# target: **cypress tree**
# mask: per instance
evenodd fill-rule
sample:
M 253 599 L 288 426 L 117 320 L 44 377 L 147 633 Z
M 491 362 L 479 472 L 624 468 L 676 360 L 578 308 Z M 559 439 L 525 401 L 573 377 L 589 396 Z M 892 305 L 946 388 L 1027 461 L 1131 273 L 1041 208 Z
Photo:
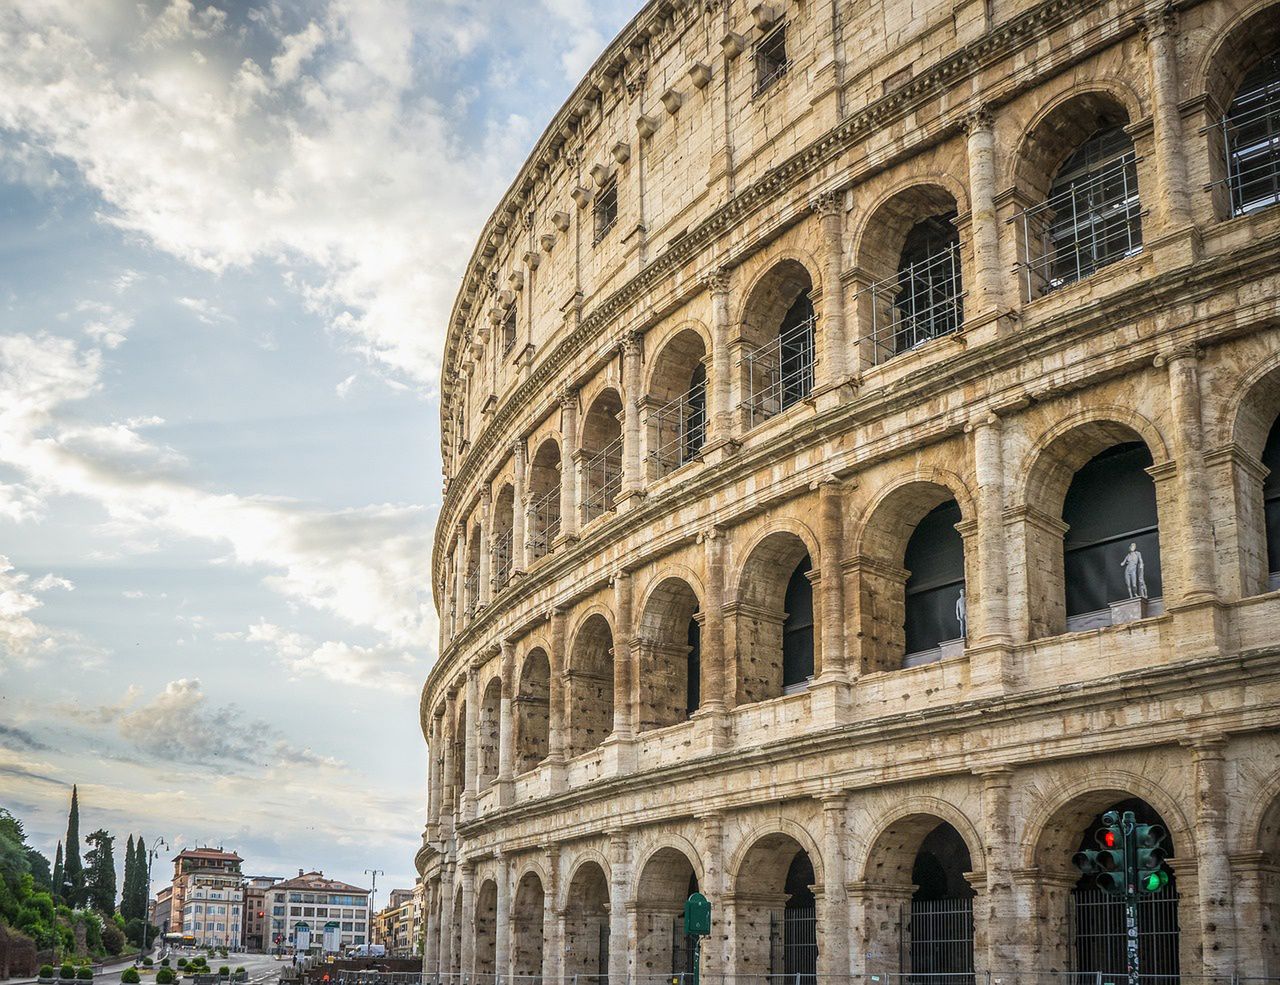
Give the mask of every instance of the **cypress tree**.
M 86 888 L 88 904 L 97 912 L 109 916 L 115 912 L 117 883 L 113 845 L 114 838 L 103 829 L 98 829 L 86 837 L 86 843 L 92 847 L 86 855 L 87 868 L 86 873 Z
M 85 876 L 79 849 L 79 825 L 78 789 L 74 784 L 68 822 L 63 877 L 66 888 L 65 893 L 65 903 L 72 908 L 83 908 L 85 904 Z
M 149 893 L 150 889 L 148 877 L 148 859 L 143 838 L 140 834 L 136 840 L 135 849 L 136 854 L 134 869 L 136 876 L 135 896 L 134 905 L 136 912 L 136 916 L 144 920 L 148 918 Z
M 64 875 L 63 852 L 62 842 L 58 840 L 52 879 L 52 888 L 51 892 L 55 903 L 62 900 L 64 893 L 64 887 L 63 883 Z
M 132 833 L 128 837 L 124 853 L 122 891 L 119 908 L 121 915 L 127 920 L 137 915 L 132 911 L 136 896 L 135 889 L 136 879 L 134 841 Z

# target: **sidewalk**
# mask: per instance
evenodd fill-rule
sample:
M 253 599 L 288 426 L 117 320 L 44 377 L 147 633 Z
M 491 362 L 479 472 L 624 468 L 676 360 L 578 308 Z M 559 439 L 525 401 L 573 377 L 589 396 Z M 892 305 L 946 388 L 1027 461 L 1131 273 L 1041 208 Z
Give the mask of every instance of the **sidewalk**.
M 107 959 L 101 966 L 101 971 L 95 971 L 95 981 L 100 978 L 116 977 L 116 975 L 126 967 L 134 964 L 134 956 Z M 20 978 L 0 979 L 0 985 L 33 985 L 38 982 L 38 977 L 30 977 L 28 978 Z M 57 978 L 57 967 L 55 967 L 55 982 L 61 982 Z M 70 985 L 77 985 L 74 979 Z

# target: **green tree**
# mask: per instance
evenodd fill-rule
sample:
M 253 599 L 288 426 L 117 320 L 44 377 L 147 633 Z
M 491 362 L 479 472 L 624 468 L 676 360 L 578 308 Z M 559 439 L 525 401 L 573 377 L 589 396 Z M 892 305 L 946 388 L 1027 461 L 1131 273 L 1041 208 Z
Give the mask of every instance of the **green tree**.
M 52 877 L 48 858 L 36 849 L 28 846 L 26 851 L 36 890 L 44 892 L 50 892 L 52 887 Z
M 55 902 L 61 899 L 64 891 L 64 873 L 63 850 L 62 842 L 58 840 L 54 866 L 51 881 L 51 894 Z
M 63 881 L 66 887 L 63 896 L 66 903 L 73 908 L 81 908 L 86 904 L 85 874 L 80 855 L 78 788 L 73 785 L 72 799 L 69 814 L 64 863 Z
M 113 846 L 114 838 L 105 829 L 97 829 L 85 838 L 86 845 L 91 846 L 85 857 L 85 886 L 88 906 L 97 912 L 110 916 L 115 910 L 117 884 Z
M 148 918 L 149 899 L 148 858 L 143 837 L 139 835 L 135 844 L 135 863 L 134 867 L 136 882 L 134 891 L 135 897 L 133 905 L 136 917 L 144 920 Z
M 127 840 L 124 853 L 123 868 L 123 878 L 119 910 L 121 915 L 126 920 L 136 916 L 132 909 L 135 901 L 135 881 L 136 883 L 134 840 L 131 833 Z

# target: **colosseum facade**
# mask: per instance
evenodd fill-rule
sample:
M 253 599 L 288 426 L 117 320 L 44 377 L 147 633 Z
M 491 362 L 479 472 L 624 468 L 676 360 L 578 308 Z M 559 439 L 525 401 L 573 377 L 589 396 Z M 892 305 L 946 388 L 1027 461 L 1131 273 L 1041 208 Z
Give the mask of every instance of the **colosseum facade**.
M 430 978 L 637 982 L 689 972 L 695 958 L 678 916 L 695 888 L 714 908 L 700 968 L 709 977 L 940 976 L 937 985 L 1052 971 L 1109 981 L 1124 970 L 1124 908 L 1071 864 L 1109 808 L 1168 829 L 1167 886 L 1138 907 L 1141 967 L 1146 976 L 1280 976 L 1280 114 L 1280 3 L 1271 0 L 651 0 L 610 45 L 546 129 L 482 232 L 450 317 L 441 394 L 446 487 L 430 574 L 441 619 L 440 655 L 421 693 L 421 726 L 430 750 L 426 825 L 416 862 L 427 898 L 425 969 Z

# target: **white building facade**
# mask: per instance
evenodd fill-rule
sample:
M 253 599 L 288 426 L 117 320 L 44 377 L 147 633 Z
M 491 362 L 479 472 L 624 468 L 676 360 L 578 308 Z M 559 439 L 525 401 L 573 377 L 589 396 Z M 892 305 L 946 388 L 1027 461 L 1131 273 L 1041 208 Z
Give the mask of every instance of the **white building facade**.
M 305 873 L 300 870 L 298 877 L 276 884 L 266 894 L 270 938 L 264 943 L 269 950 L 311 953 L 335 952 L 366 943 L 369 924 L 370 891 L 324 877 L 321 871 Z
M 237 948 L 241 945 L 244 904 L 243 884 L 239 875 L 198 872 L 187 876 L 187 887 L 183 905 L 182 926 L 200 945 Z

